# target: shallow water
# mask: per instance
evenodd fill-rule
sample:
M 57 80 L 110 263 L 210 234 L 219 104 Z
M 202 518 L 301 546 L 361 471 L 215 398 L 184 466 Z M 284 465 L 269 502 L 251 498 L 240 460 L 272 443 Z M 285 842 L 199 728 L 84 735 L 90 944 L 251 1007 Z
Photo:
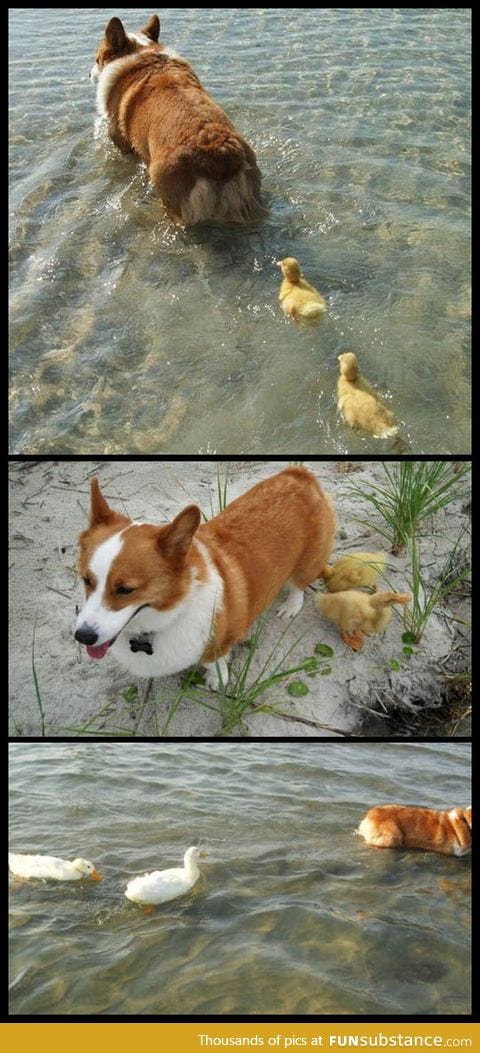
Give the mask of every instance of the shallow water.
M 257 453 L 390 452 L 393 443 L 355 436 L 337 417 L 335 399 L 338 352 L 354 349 L 365 373 L 390 400 L 402 424 L 398 452 L 469 453 L 469 82 L 470 12 L 466 9 L 339 9 L 166 9 L 162 14 L 162 39 L 185 56 L 258 153 L 270 215 L 263 225 L 244 230 L 176 229 L 165 220 L 142 167 L 118 154 L 95 119 L 94 91 L 87 78 L 109 9 L 11 9 L 11 451 L 33 453 Z M 294 254 L 329 301 L 328 315 L 320 326 L 303 328 L 285 321 L 278 306 L 279 273 L 274 261 Z M 138 9 L 121 9 L 128 29 L 139 29 Z M 52 62 L 52 38 L 63 62 Z
M 43 881 L 11 882 L 11 1012 L 15 1014 L 290 1014 L 465 1014 L 469 1012 L 470 861 L 420 852 L 392 852 L 371 848 L 352 834 L 365 811 L 375 803 L 401 802 L 441 807 L 470 802 L 470 747 L 463 743 L 432 744 L 302 743 L 235 744 L 24 743 L 11 745 L 10 849 L 91 858 L 103 875 L 103 881 L 69 885 Z M 201 880 L 190 894 L 147 915 L 122 895 L 129 878 L 147 870 L 179 865 L 185 849 L 196 842 L 207 851 Z

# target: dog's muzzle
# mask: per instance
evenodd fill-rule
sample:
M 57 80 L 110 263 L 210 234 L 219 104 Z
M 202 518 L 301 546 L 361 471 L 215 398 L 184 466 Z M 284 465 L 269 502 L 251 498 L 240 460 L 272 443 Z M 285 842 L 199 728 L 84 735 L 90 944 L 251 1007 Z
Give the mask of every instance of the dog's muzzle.
M 95 645 L 98 638 L 97 632 L 87 624 L 81 626 L 76 630 L 74 635 L 76 640 L 82 644 L 87 645 Z

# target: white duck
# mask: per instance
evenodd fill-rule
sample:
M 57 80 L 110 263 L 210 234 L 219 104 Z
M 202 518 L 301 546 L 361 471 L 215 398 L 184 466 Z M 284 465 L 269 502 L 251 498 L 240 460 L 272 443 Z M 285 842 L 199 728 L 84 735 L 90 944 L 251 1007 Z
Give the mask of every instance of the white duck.
M 184 867 L 173 868 L 161 871 L 155 871 L 133 879 L 128 883 L 125 894 L 128 899 L 136 903 L 144 905 L 155 905 L 169 901 L 185 894 L 195 885 L 201 873 L 196 862 L 198 858 L 203 858 L 205 853 L 193 845 L 184 853 Z
M 71 881 L 89 878 L 96 880 L 101 880 L 101 876 L 92 863 L 82 858 L 78 858 L 72 861 L 67 861 L 60 858 L 43 855 L 26 855 L 9 853 L 9 868 L 14 875 L 23 878 L 29 878 L 52 879 L 62 881 Z

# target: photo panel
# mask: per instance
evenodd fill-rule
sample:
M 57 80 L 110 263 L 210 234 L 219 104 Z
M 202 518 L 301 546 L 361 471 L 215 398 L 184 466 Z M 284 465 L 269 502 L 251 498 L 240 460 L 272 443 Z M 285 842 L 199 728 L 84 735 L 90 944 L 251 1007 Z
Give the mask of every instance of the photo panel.
M 334 1017 L 461 1017 L 471 1013 L 470 900 L 470 744 L 463 742 L 329 742 L 18 742 L 10 744 L 10 904 L 12 927 L 10 950 L 10 1011 L 16 1018 L 195 1017 L 241 1018 L 279 1016 L 288 1019 Z M 95 870 L 80 872 L 82 862 Z
M 10 561 L 11 619 L 10 732 L 12 736 L 269 737 L 433 737 L 470 735 L 471 706 L 470 464 L 462 461 L 206 460 L 126 460 L 13 461 L 10 465 Z

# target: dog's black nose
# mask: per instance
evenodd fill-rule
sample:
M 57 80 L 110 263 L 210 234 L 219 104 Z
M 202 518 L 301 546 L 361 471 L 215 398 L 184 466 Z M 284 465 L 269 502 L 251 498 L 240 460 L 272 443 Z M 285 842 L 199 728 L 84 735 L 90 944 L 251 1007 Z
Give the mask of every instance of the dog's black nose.
M 98 634 L 91 628 L 86 624 L 75 631 L 75 639 L 79 642 L 86 645 L 94 645 L 98 638 Z

